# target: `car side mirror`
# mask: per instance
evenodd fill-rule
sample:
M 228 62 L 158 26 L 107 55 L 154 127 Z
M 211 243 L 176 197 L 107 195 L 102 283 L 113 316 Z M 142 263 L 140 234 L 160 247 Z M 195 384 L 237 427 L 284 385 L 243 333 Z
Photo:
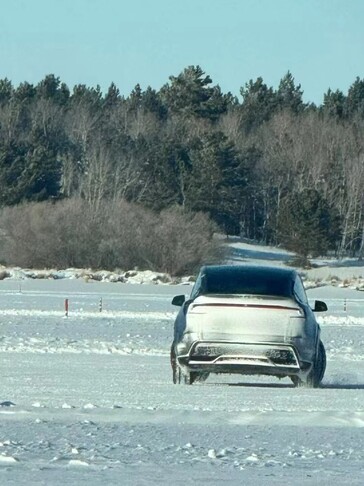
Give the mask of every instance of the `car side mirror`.
M 316 312 L 324 312 L 328 310 L 326 303 L 322 301 L 317 300 L 316 299 L 315 304 L 313 311 Z
M 172 305 L 178 306 L 182 306 L 184 304 L 185 300 L 185 295 L 176 295 L 172 300 Z

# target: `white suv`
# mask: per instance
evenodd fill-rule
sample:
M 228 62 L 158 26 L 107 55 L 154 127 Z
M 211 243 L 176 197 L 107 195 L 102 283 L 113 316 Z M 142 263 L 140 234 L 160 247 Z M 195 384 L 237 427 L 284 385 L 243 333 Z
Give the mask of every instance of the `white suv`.
M 310 308 L 300 276 L 295 270 L 275 267 L 265 267 L 249 265 L 202 266 L 188 301 L 183 294 L 174 297 L 172 304 L 182 306 L 175 320 L 173 344 L 171 350 L 171 360 L 174 383 L 183 383 L 191 384 L 196 381 L 203 381 L 211 373 L 235 373 L 248 375 L 257 374 L 290 377 L 295 386 L 303 384 L 310 387 L 318 387 L 324 375 L 326 364 L 325 348 L 320 339 L 320 329 L 313 312 L 327 311 L 325 302 L 315 301 L 314 309 Z

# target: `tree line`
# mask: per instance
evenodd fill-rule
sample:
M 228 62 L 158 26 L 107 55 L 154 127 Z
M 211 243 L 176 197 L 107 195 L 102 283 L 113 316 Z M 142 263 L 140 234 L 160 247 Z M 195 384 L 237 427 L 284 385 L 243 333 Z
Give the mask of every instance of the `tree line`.
M 364 79 L 356 78 L 346 94 L 338 90 L 325 92 L 321 106 L 304 102 L 302 89 L 290 72 L 283 76 L 277 88 L 269 87 L 260 76 L 242 86 L 239 97 L 223 92 L 199 66 L 189 66 L 158 90 L 136 86 L 128 96 L 122 96 L 113 82 L 104 94 L 99 87 L 75 86 L 72 90 L 56 76 L 48 75 L 36 85 L 24 82 L 16 87 L 7 78 L 0 81 L 0 208 L 44 201 L 55 203 L 69 199 L 82 200 L 95 212 L 121 200 L 157 214 L 173 207 L 187 214 L 206 213 L 221 231 L 272 244 L 281 244 L 305 257 L 325 254 L 330 250 L 339 254 L 364 257 Z

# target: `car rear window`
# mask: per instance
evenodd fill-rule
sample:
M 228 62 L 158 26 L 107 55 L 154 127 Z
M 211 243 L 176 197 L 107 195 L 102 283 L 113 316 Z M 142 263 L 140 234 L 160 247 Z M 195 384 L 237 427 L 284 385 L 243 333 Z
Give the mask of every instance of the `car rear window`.
M 261 269 L 254 270 L 236 269 L 228 269 L 221 268 L 217 269 L 211 269 L 205 273 L 201 290 L 201 294 L 242 294 L 265 295 L 290 297 L 292 294 L 292 289 L 293 283 L 290 274 L 276 272 L 264 271 Z

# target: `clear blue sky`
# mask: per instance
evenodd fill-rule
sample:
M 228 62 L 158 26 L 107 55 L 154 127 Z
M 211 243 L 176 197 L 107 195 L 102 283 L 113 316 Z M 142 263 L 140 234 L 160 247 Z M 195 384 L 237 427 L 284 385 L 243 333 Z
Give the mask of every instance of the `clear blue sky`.
M 125 96 L 138 82 L 144 90 L 149 85 L 157 89 L 167 82 L 170 75 L 177 75 L 188 65 L 200 65 L 225 92 L 231 91 L 235 96 L 248 80 L 262 76 L 266 83 L 276 88 L 283 75 L 290 69 L 297 83 L 301 83 L 305 101 L 322 102 L 323 94 L 329 87 L 346 92 L 357 76 L 364 78 L 364 0 L 95 0 L 0 0 L 0 78 L 8 77 L 16 86 L 23 81 L 37 83 L 47 74 L 54 73 L 71 88 L 78 83 L 94 86 L 99 84 L 104 92 L 113 81 Z

